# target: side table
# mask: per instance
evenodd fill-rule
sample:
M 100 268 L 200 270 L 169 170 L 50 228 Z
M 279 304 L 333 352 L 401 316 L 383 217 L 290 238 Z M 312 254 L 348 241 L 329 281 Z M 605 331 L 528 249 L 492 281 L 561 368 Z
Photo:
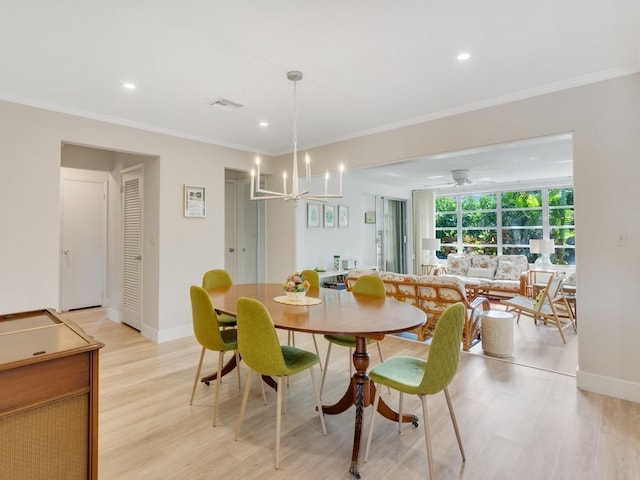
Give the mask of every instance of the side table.
M 508 357 L 513 355 L 514 335 L 513 329 L 514 317 L 512 313 L 499 310 L 489 310 L 481 313 L 482 333 L 482 344 L 485 354 L 496 357 Z

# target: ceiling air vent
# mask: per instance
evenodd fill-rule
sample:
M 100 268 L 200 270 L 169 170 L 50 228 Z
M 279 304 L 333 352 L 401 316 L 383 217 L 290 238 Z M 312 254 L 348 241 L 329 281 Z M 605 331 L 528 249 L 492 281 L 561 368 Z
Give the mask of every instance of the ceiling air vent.
M 225 98 L 221 97 L 216 99 L 209 102 L 210 106 L 216 106 L 224 108 L 228 110 L 236 110 L 244 106 L 243 105 Z

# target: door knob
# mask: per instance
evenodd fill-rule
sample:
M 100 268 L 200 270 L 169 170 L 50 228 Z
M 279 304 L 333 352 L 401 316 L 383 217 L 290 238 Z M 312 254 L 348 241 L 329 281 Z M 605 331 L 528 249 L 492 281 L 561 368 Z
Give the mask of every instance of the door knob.
M 135 258 L 135 260 L 136 260 L 140 261 L 142 258 L 142 256 L 141 255 L 137 255 Z
M 235 248 L 229 248 L 229 252 L 232 253 L 235 251 Z
M 66 249 L 68 250 L 64 250 L 63 253 L 65 255 L 70 255 L 70 250 Z

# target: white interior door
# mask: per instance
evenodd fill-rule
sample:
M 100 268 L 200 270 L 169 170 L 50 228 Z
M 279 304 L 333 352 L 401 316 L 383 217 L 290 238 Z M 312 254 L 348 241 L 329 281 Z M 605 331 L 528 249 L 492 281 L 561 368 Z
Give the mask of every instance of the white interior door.
M 142 329 L 142 306 L 143 234 L 143 167 L 122 171 L 122 228 L 123 232 L 122 241 L 123 263 L 123 301 L 121 311 L 123 322 L 138 330 Z
M 237 278 L 237 260 L 236 227 L 236 186 L 235 182 L 225 181 L 225 265 L 225 269 L 229 274 L 235 283 L 242 283 L 242 279 Z
M 83 308 L 102 306 L 105 298 L 106 244 L 107 184 L 106 180 L 84 180 L 62 177 L 61 182 L 61 247 L 61 311 Z

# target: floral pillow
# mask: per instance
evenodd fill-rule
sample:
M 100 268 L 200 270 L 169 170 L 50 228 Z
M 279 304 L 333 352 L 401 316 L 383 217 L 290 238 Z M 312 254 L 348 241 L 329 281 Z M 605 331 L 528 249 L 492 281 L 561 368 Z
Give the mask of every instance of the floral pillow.
M 495 274 L 495 280 L 518 280 L 520 277 L 520 268 L 516 263 L 512 262 L 505 261 L 501 261 L 498 263 L 498 267 Z
M 469 268 L 471 264 L 471 260 L 469 256 L 462 254 L 449 254 L 447 258 L 447 274 L 454 275 L 458 275 L 467 276 Z

